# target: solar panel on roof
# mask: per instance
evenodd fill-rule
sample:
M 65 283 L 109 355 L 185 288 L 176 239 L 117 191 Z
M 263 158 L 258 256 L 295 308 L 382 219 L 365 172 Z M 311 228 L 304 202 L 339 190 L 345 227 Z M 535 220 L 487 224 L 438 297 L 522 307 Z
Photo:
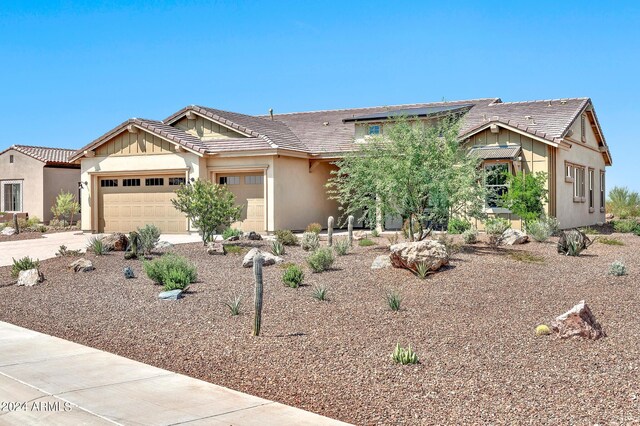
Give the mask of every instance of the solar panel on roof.
M 448 112 L 454 112 L 467 109 L 473 106 L 473 104 L 458 104 L 459 105 L 429 107 L 409 108 L 362 115 L 350 118 L 344 119 L 343 122 L 362 121 L 368 120 L 383 119 L 405 116 L 408 117 L 423 117 Z

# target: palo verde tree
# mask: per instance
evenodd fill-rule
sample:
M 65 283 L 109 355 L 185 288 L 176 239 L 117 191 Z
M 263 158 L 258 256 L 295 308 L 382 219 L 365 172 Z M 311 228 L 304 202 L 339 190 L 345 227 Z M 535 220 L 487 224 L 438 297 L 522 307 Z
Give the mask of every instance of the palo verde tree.
M 531 173 L 525 173 L 521 171 L 514 175 L 506 171 L 506 185 L 508 190 L 501 195 L 501 204 L 523 220 L 526 228 L 527 224 L 539 219 L 544 213 L 544 205 L 548 199 L 548 190 L 545 188 L 547 180 L 547 175 L 545 172 Z
M 178 210 L 186 214 L 194 226 L 200 230 L 204 244 L 212 241 L 214 234 L 219 227 L 226 227 L 239 219 L 242 211 L 242 206 L 235 205 L 235 195 L 225 186 L 216 184 L 208 181 L 197 180 L 192 183 L 182 185 L 176 191 L 176 198 L 171 200 L 174 207 Z
M 67 224 L 71 225 L 75 214 L 80 210 L 80 206 L 74 195 L 61 189 L 61 192 L 57 195 L 56 200 L 51 209 L 51 211 L 55 218 L 59 220 L 62 218 L 63 226 Z
M 364 221 L 376 216 L 380 218 L 399 216 L 409 220 L 409 239 L 413 240 L 415 230 L 428 222 L 438 223 L 446 220 L 453 215 L 463 215 L 469 217 L 482 217 L 486 193 L 478 158 L 468 155 L 458 141 L 459 120 L 454 117 L 446 117 L 431 123 L 403 117 L 384 130 L 385 134 L 367 139 L 357 152 L 351 153 L 335 163 L 338 167 L 328 184 L 330 197 L 340 203 L 344 212 L 343 221 L 346 216 L 359 213 Z

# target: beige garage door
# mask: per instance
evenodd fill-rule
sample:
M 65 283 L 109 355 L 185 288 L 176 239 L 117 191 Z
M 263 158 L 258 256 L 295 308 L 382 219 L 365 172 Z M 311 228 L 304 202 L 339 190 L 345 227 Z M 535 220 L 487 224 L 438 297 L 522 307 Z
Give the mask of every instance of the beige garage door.
M 99 232 L 122 232 L 127 233 L 147 224 L 154 224 L 164 233 L 185 233 L 187 229 L 187 222 L 185 216 L 174 208 L 170 200 L 175 197 L 175 191 L 180 184 L 184 183 L 184 177 L 176 176 L 145 176 L 141 177 L 109 177 L 99 178 L 98 223 Z

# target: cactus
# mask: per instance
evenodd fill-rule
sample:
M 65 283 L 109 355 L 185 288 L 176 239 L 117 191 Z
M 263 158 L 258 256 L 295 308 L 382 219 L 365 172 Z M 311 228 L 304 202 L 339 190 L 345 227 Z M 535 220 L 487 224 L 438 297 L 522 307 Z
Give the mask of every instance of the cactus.
M 128 260 L 131 259 L 136 259 L 138 255 L 138 245 L 140 241 L 140 236 L 136 231 L 132 231 L 129 235 L 129 245 L 123 257 Z
M 263 281 L 262 270 L 264 259 L 261 253 L 259 251 L 253 259 L 253 269 L 255 281 L 255 294 L 254 303 L 255 311 L 254 318 L 253 335 L 258 337 L 260 333 L 263 295 Z
M 349 215 L 348 218 L 348 240 L 350 248 L 352 246 L 353 238 L 353 229 L 354 217 L 351 215 Z
M 328 245 L 330 248 L 333 244 L 333 232 L 334 220 L 333 216 L 329 216 L 328 221 L 327 233 L 328 239 Z
M 16 234 L 19 234 L 20 232 L 18 221 L 17 213 L 14 213 L 13 216 L 13 226 L 16 232 Z

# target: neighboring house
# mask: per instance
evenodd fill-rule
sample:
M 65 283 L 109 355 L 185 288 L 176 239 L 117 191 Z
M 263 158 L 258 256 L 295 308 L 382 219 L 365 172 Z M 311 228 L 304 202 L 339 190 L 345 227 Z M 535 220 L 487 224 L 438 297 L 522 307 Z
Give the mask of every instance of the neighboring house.
M 69 163 L 68 158 L 75 150 L 21 145 L 14 145 L 0 153 L 0 211 L 8 213 L 27 213 L 30 218 L 38 217 L 41 221 L 47 222 L 53 219 L 51 208 L 61 190 L 77 195 L 80 178 L 80 165 Z
M 483 167 L 548 173 L 549 202 L 546 207 L 549 214 L 557 216 L 563 227 L 593 224 L 604 221 L 604 168 L 611 164 L 611 158 L 590 100 L 586 98 L 512 103 L 504 103 L 498 98 L 257 116 L 253 116 L 198 106 L 186 107 L 162 121 L 134 118 L 126 121 L 76 152 L 69 160 L 82 165 L 82 226 L 84 231 L 95 232 L 129 231 L 147 223 L 154 223 L 164 232 L 186 232 L 191 230 L 185 218 L 171 206 L 171 199 L 178 185 L 197 179 L 204 179 L 227 185 L 244 208 L 241 221 L 233 225 L 247 231 L 271 232 L 280 229 L 302 230 L 311 222 L 325 223 L 328 216 L 340 216 L 339 206 L 327 197 L 326 184 L 336 166 L 332 163 L 365 142 L 369 135 L 384 134 L 385 129 L 399 116 L 415 117 L 420 120 L 432 120 L 447 114 L 459 114 L 465 116 L 460 136 L 461 143 L 483 159 Z M 511 213 L 494 205 L 488 200 L 487 213 L 506 217 L 519 222 Z M 506 190 L 501 180 L 487 183 L 495 193 Z

